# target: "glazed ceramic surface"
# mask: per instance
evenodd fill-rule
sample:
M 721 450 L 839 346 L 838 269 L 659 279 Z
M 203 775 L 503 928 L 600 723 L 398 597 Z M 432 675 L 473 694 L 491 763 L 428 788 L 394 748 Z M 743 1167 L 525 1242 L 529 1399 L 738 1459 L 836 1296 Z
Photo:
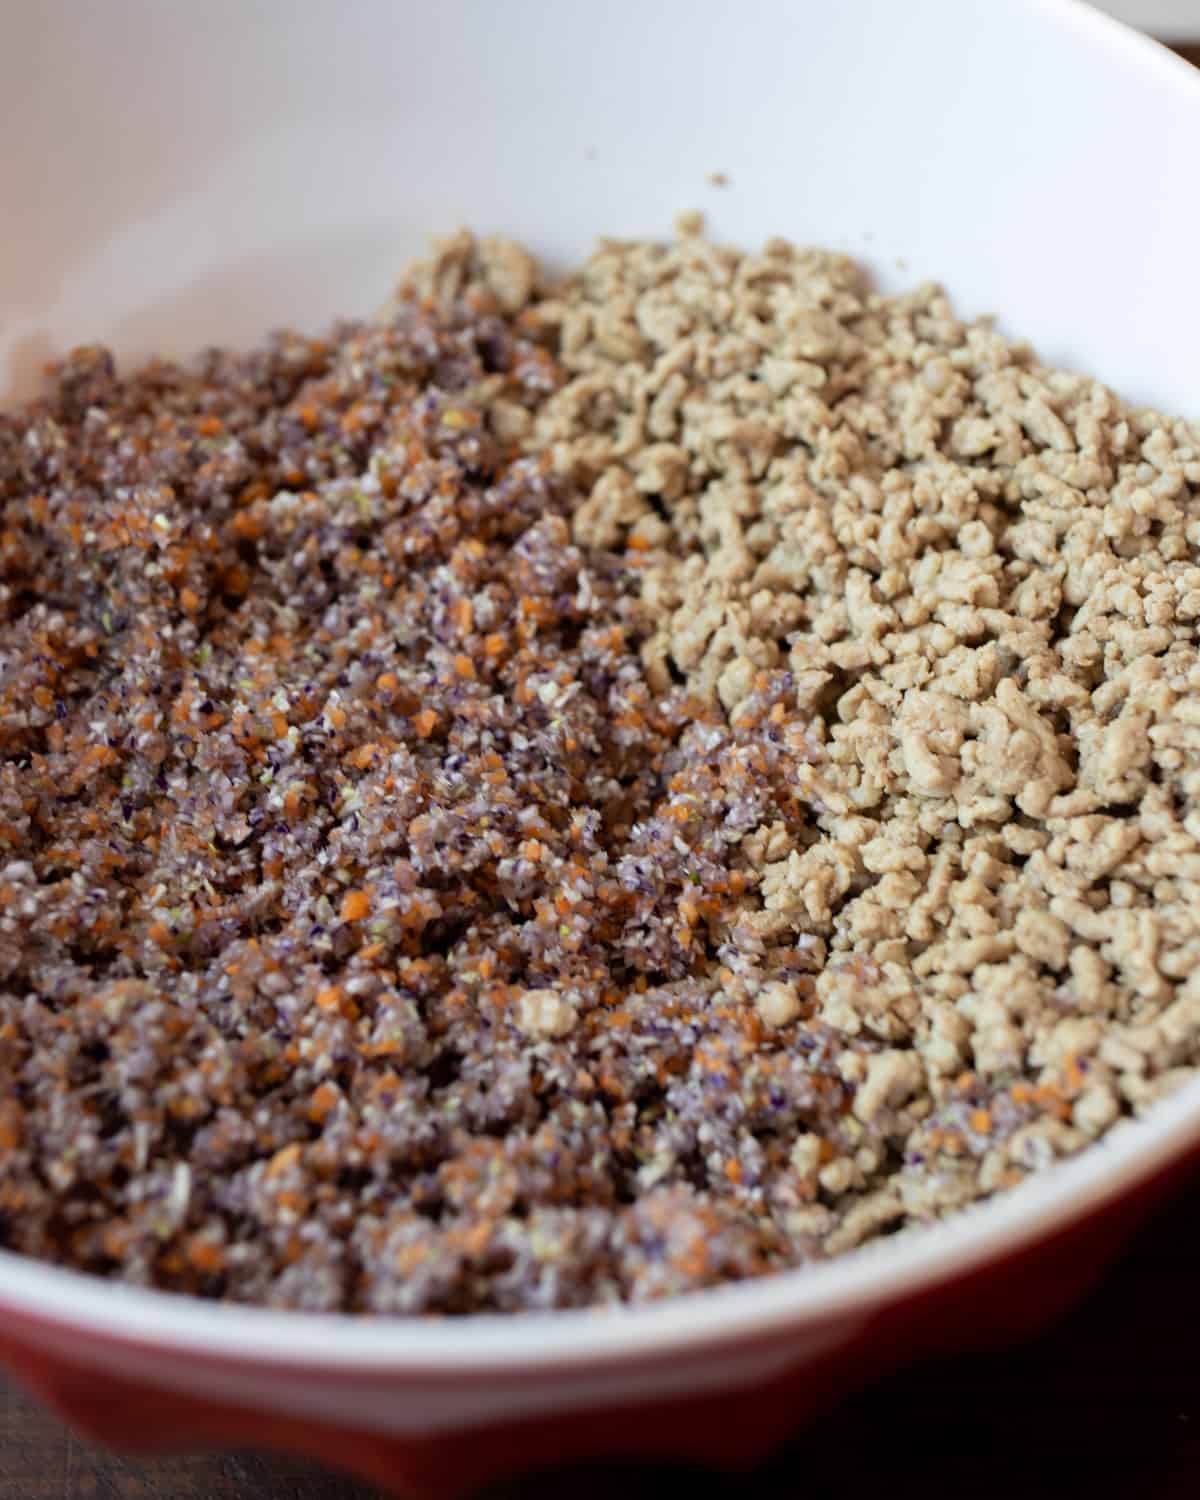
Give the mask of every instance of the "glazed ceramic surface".
M 337 6 L 215 0 L 203 9 L 157 0 L 112 0 L 94 8 L 56 0 L 0 12 L 0 205 L 0 394 L 29 393 L 44 362 L 76 342 L 109 341 L 122 359 L 252 339 L 284 321 L 315 329 L 340 313 L 369 314 L 428 235 L 462 224 L 523 239 L 558 266 L 584 254 L 596 234 L 666 235 L 678 209 L 703 209 L 713 235 L 751 246 L 774 234 L 847 250 L 868 261 L 885 287 L 941 279 L 966 315 L 998 311 L 1003 329 L 1032 339 L 1043 358 L 1094 372 L 1125 395 L 1199 415 L 1200 78 L 1161 49 L 1072 0 L 811 0 L 661 0 L 605 6 L 464 0 L 441 6 L 370 0 Z M 0 1254 L 0 1355 L 83 1426 L 116 1441 L 262 1441 L 313 1451 L 404 1489 L 455 1492 L 510 1467 L 577 1453 L 652 1452 L 710 1460 L 750 1458 L 852 1383 L 917 1352 L 1023 1333 L 1075 1296 L 1200 1150 L 1200 1087 L 1193 1087 L 1080 1158 L 937 1229 L 887 1242 L 816 1269 L 655 1306 L 613 1312 L 436 1322 L 367 1321 L 230 1308 L 111 1286 Z

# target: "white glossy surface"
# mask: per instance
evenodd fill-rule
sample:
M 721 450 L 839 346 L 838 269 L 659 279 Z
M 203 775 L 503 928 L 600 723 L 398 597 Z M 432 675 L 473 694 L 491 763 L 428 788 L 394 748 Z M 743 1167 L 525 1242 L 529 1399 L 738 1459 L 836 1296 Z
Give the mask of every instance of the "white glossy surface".
M 1200 3 L 1196 0 L 1099 0 L 1099 8 L 1122 21 L 1156 35 L 1178 41 L 1200 38 Z
M 210 0 L 200 27 L 193 7 L 164 0 L 113 0 L 91 7 L 53 1 L 0 11 L 0 204 L 0 386 L 20 384 L 43 359 L 74 342 L 105 338 L 129 355 L 251 337 L 285 318 L 317 326 L 339 311 L 370 311 L 427 232 L 464 222 L 521 236 L 559 261 L 582 253 L 596 232 L 666 233 L 676 208 L 705 207 L 716 234 L 750 244 L 778 232 L 863 253 L 888 283 L 940 275 L 967 312 L 1000 309 L 1004 327 L 1033 337 L 1044 355 L 1093 369 L 1122 391 L 1200 413 L 1199 195 L 1200 81 L 1161 50 L 1068 0 L 749 1 L 734 12 L 721 0 L 659 0 L 651 7 L 456 0 L 439 6 L 368 0 L 336 6 L 265 0 Z M 325 1375 L 297 1375 L 296 1364 L 379 1373 L 378 1393 L 416 1368 L 461 1376 L 457 1389 L 402 1397 L 396 1424 L 460 1422 L 487 1410 L 535 1410 L 556 1390 L 578 1403 L 600 1399 L 597 1366 L 622 1361 L 621 1389 L 670 1354 L 710 1370 L 723 1339 L 787 1336 L 801 1360 L 875 1307 L 1024 1244 L 1106 1201 L 1200 1141 L 1200 1086 L 1080 1159 L 930 1233 L 888 1243 L 815 1270 L 640 1310 L 442 1323 L 367 1322 L 218 1307 L 97 1283 L 0 1254 L 0 1308 L 37 1313 L 97 1336 L 132 1335 L 148 1347 L 120 1355 L 124 1367 L 203 1392 L 213 1384 L 203 1361 L 254 1357 L 277 1370 L 249 1377 L 245 1400 L 340 1416 L 349 1398 Z M 496 1395 L 508 1374 L 533 1365 L 543 1374 Z M 733 180 L 723 191 L 706 180 L 718 168 Z
M 1050 358 L 1088 367 L 1133 395 L 1200 410 L 1200 298 L 1194 297 L 1198 83 L 1183 64 L 1090 9 L 1060 0 L 748 0 L 733 13 L 724 0 L 625 0 L 602 9 L 540 0 L 458 0 L 442 5 L 363 0 L 335 6 L 267 0 L 210 0 L 201 26 L 183 0 L 114 0 L 95 6 L 49 0 L 5 8 L 0 24 L 0 109 L 7 145 L 0 162 L 0 371 L 11 386 L 69 343 L 101 338 L 130 353 L 188 349 L 210 339 L 248 340 L 284 318 L 314 323 L 377 306 L 401 262 L 435 232 L 464 223 L 520 236 L 559 261 L 582 254 L 598 232 L 666 234 L 676 209 L 704 206 L 716 234 L 752 244 L 775 232 L 850 249 L 874 261 L 885 281 L 944 278 L 967 312 L 997 311 Z M 715 169 L 730 175 L 726 190 L 707 182 Z
M 155 1350 L 187 1351 L 199 1360 L 224 1361 L 241 1357 L 281 1367 L 310 1364 L 324 1376 L 343 1371 L 420 1372 L 420 1377 L 453 1374 L 482 1389 L 497 1379 L 541 1369 L 554 1381 L 570 1368 L 616 1360 L 658 1362 L 670 1355 L 698 1358 L 722 1339 L 802 1337 L 817 1326 L 832 1326 L 1023 1248 L 1109 1203 L 1187 1152 L 1200 1150 L 1200 1080 L 1160 1105 L 1150 1118 L 1112 1132 L 1087 1153 L 1031 1177 L 1020 1188 L 953 1216 L 934 1229 L 880 1241 L 835 1260 L 805 1270 L 634 1308 L 445 1320 L 390 1320 L 302 1314 L 211 1303 L 107 1283 L 0 1251 L 0 1306 L 59 1320 L 78 1332 L 72 1346 L 81 1359 L 96 1358 L 85 1347 L 93 1337 L 135 1339 L 149 1355 Z M 204 1372 L 180 1364 L 180 1380 L 205 1381 Z M 138 1365 L 143 1355 L 132 1348 L 121 1356 Z

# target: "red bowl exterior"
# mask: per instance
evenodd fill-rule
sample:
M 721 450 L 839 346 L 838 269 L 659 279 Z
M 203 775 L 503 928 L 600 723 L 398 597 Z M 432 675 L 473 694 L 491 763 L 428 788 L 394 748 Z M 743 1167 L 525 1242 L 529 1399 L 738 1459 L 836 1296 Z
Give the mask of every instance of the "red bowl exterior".
M 26 1385 L 80 1431 L 102 1443 L 132 1450 L 210 1447 L 256 1447 L 298 1453 L 358 1474 L 398 1494 L 429 1500 L 452 1500 L 494 1480 L 574 1459 L 642 1458 L 724 1467 L 751 1465 L 847 1393 L 894 1368 L 926 1356 L 1020 1342 L 1060 1315 L 1089 1290 L 1151 1210 L 1200 1166 L 1199 1151 L 1104 1208 L 1025 1249 L 873 1311 L 846 1344 L 819 1358 L 800 1357 L 794 1366 L 764 1382 L 700 1396 L 565 1413 L 421 1437 L 395 1438 L 232 1405 L 228 1406 L 96 1375 L 94 1367 L 69 1363 L 41 1347 L 45 1323 L 33 1317 L 10 1319 L 0 1337 L 0 1358 Z M 410 1369 L 396 1375 L 397 1398 L 414 1385 L 450 1378 Z M 782 1337 L 771 1333 L 724 1352 L 742 1353 Z M 353 1382 L 353 1373 L 330 1371 L 322 1378 Z M 222 1368 L 244 1371 L 246 1362 L 231 1359 Z

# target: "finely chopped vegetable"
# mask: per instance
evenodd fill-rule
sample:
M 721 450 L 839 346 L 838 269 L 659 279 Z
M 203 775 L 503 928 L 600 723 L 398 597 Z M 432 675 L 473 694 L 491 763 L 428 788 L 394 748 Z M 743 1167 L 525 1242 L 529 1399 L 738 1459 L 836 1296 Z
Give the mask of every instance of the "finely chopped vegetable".
M 1200 435 L 1186 424 L 1125 407 L 1096 382 L 1046 371 L 984 324 L 961 325 L 936 289 L 885 300 L 848 260 L 775 243 L 755 257 L 710 247 L 689 223 L 675 246 L 605 244 L 575 278 L 553 286 L 519 247 L 460 235 L 444 244 L 381 321 L 120 376 L 99 348 L 70 355 L 41 402 L 0 422 L 0 1245 L 102 1274 L 217 1297 L 326 1310 L 462 1313 L 641 1300 L 796 1265 L 952 1211 L 1078 1149 L 1194 1072 L 1200 1053 L 1200 657 Z

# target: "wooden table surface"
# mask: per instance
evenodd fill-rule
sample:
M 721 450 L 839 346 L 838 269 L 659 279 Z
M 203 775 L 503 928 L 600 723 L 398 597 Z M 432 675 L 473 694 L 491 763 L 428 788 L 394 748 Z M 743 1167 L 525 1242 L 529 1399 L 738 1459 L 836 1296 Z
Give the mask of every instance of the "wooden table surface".
M 550 1500 L 566 1491 L 575 1500 L 600 1500 L 617 1486 L 623 1500 L 649 1500 L 685 1477 L 693 1500 L 752 1493 L 760 1500 L 950 1500 L 1165 1500 L 1197 1500 L 1200 1495 L 1200 1193 L 1198 1187 L 1145 1230 L 1105 1283 L 1067 1321 L 1018 1351 L 931 1364 L 891 1377 L 848 1403 L 752 1476 L 725 1477 L 646 1466 L 593 1467 L 546 1475 L 495 1492 L 489 1500 Z M 205 1454 L 143 1459 L 112 1455 L 78 1439 L 0 1376 L 0 1500 L 373 1500 L 376 1491 L 298 1460 L 254 1454 Z M 1200 44 L 1177 49 L 1200 67 Z

